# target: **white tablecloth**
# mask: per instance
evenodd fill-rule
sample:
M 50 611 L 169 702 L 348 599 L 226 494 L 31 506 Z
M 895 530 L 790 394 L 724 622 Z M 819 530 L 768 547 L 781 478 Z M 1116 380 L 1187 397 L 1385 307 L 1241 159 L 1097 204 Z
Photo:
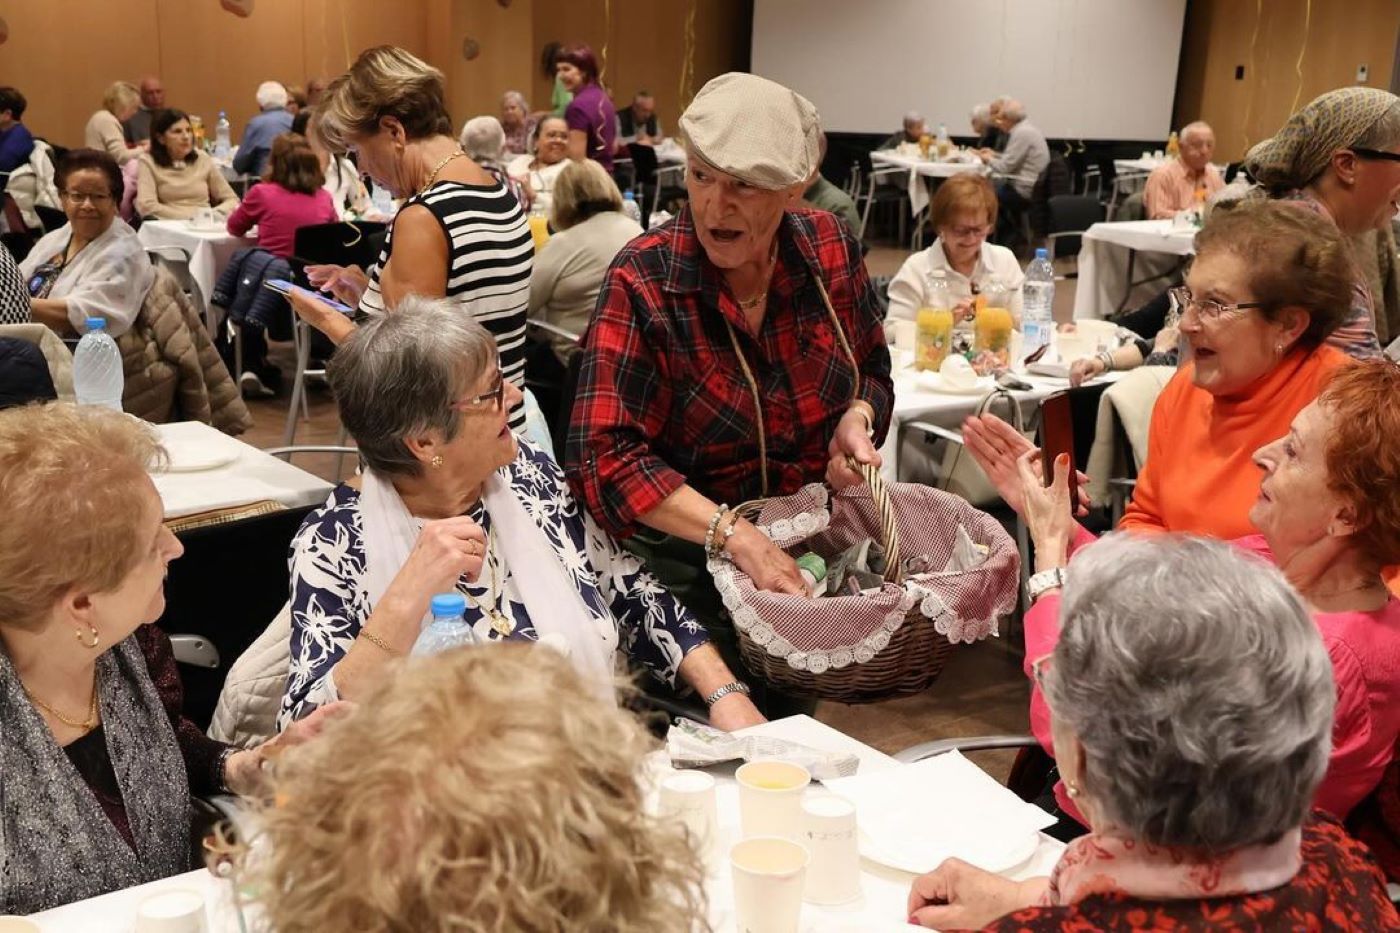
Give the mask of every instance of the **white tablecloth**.
M 909 422 L 922 422 L 960 431 L 962 421 L 974 412 L 990 387 L 976 394 L 953 394 L 923 390 L 914 382 L 916 373 L 905 364 L 901 352 L 891 349 L 896 362 L 895 395 L 891 426 L 880 452 L 882 460 L 882 476 L 888 480 L 907 480 L 911 471 L 900 468 L 901 438 Z M 1029 391 L 1013 391 L 1012 395 L 1020 402 L 1023 416 L 1029 424 L 1041 400 L 1055 392 L 1070 388 L 1067 379 L 1022 373 L 1017 378 L 1033 385 Z M 1100 378 L 1106 381 L 1116 381 L 1122 373 L 1110 373 Z
M 1180 264 L 1181 258 L 1194 253 L 1194 228 L 1175 228 L 1172 220 L 1143 220 L 1135 221 L 1096 223 L 1085 232 L 1078 258 L 1078 283 L 1075 298 L 1074 319 L 1101 319 L 1116 311 L 1128 286 L 1128 259 L 1134 253 L 1132 275 L 1135 282 L 1169 271 Z M 1142 288 L 1140 298 L 1150 298 L 1168 285 L 1165 279 L 1157 279 Z M 1136 306 L 1131 299 L 1126 308 Z
M 227 904 L 227 886 L 215 881 L 206 870 L 200 870 L 43 912 L 30 918 L 46 933 L 87 933 L 94 930 L 131 930 L 138 904 L 149 895 L 163 890 L 190 889 L 201 893 L 209 907 L 210 933 L 234 933 L 239 927 Z M 849 904 L 833 907 L 803 906 L 802 933 L 871 933 L 907 929 L 905 909 L 912 875 L 862 860 L 862 897 Z M 897 761 L 808 717 L 796 716 L 755 727 L 749 731 L 777 736 L 825 750 L 853 752 L 860 757 L 862 771 L 900 767 Z M 711 922 L 716 930 L 733 931 L 733 901 L 731 877 L 727 862 L 715 862 L 707 880 Z M 1042 835 L 1040 846 L 1027 862 L 1007 874 L 1016 881 L 1048 874 L 1064 848 L 1061 843 Z M 730 768 L 714 769 L 717 780 L 721 826 L 738 826 L 737 788 Z M 957 795 L 958 788 L 929 787 L 929 794 Z M 823 789 L 814 784 L 811 793 L 823 793 Z
M 189 221 L 167 220 L 151 220 L 142 223 L 138 235 L 143 246 L 149 248 L 174 246 L 183 249 L 189 257 L 189 265 L 192 276 L 201 289 L 206 307 L 199 309 L 209 321 L 208 303 L 218 277 L 238 249 L 257 245 L 254 238 L 232 236 L 223 229 L 195 229 Z
M 1147 157 L 1148 158 L 1125 159 L 1114 159 L 1115 172 L 1119 174 L 1132 173 L 1149 173 L 1167 162 L 1167 158 Z
M 869 155 L 874 166 L 896 166 L 910 171 L 908 190 L 911 206 L 911 213 L 916 216 L 927 208 L 930 198 L 927 184 L 921 179 L 930 178 L 947 178 L 966 172 L 988 173 L 989 169 L 980 161 L 947 161 L 931 160 L 901 155 L 891 150 L 876 150 Z
M 195 451 L 233 458 L 217 468 L 188 472 L 167 472 L 152 477 L 162 499 L 167 519 L 266 500 L 276 501 L 292 509 L 319 504 L 325 500 L 332 487 L 327 481 L 200 422 L 180 422 L 154 426 L 162 441 L 169 445 L 176 467 L 181 451 Z

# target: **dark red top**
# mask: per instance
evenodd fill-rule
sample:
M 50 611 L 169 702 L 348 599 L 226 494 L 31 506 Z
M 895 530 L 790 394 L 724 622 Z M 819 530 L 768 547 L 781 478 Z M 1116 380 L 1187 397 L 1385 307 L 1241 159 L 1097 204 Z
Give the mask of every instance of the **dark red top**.
M 1349 836 L 1330 815 L 1316 812 L 1302 830 L 1302 868 L 1289 884 L 1271 890 L 1243 896 L 1195 900 L 1148 901 L 1121 894 L 1096 894 L 1069 906 L 1027 908 L 1002 917 L 984 929 L 1001 933 L 1082 933 L 1086 931 L 1259 931 L 1332 930 L 1379 931 L 1400 929 L 1400 918 L 1387 896 L 1385 881 L 1366 847 Z

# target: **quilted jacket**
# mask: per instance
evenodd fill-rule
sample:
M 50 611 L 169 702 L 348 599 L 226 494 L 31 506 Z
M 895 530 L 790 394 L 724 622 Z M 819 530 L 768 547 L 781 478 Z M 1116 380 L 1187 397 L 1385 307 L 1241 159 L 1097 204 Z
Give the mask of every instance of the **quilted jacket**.
M 289 604 L 284 606 L 272 623 L 234 663 L 228 672 L 208 733 L 214 739 L 247 748 L 271 738 L 277 733 L 276 720 L 285 690 L 290 664 L 291 617 Z
M 125 381 L 123 409 L 153 423 L 188 420 L 199 420 L 233 436 L 251 428 L 252 418 L 241 397 L 240 389 L 229 373 L 207 333 L 203 320 L 170 274 L 164 268 L 156 268 L 156 278 L 131 329 L 116 341 L 122 356 Z

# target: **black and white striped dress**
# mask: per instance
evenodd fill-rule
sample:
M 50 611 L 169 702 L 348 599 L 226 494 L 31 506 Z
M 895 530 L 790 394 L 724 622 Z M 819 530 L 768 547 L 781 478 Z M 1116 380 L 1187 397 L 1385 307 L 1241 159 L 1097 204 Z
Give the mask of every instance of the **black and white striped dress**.
M 526 322 L 534 249 L 526 217 L 517 199 L 499 181 L 492 185 L 473 185 L 452 181 L 441 181 L 404 202 L 404 208 L 414 204 L 426 205 L 442 226 L 449 244 L 449 265 L 446 296 L 457 302 L 496 337 L 504 378 L 523 390 Z M 379 284 L 380 270 L 391 257 L 393 228 L 391 224 L 377 263 L 369 272 L 369 283 L 358 308 L 361 313 L 383 313 L 384 305 Z M 524 406 L 517 406 L 510 414 L 511 428 L 518 432 L 524 428 Z

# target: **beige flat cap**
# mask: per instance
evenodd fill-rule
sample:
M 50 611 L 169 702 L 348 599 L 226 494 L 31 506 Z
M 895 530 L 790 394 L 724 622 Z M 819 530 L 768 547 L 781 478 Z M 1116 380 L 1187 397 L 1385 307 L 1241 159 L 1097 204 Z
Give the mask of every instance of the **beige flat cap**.
M 721 171 L 762 189 L 776 190 L 807 181 L 819 164 L 819 113 L 812 103 L 797 93 L 777 83 L 752 74 L 731 72 L 712 79 L 702 88 L 678 122 L 691 152 Z

